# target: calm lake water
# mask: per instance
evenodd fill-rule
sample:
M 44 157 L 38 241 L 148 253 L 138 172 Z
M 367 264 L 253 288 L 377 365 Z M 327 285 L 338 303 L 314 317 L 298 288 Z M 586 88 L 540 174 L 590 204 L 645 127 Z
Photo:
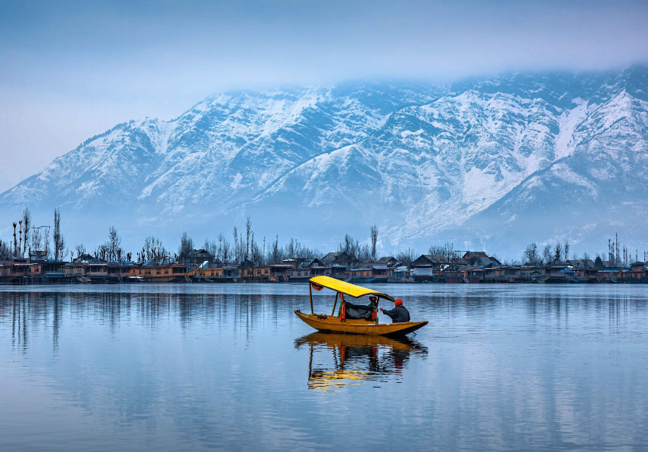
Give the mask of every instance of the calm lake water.
M 414 320 L 429 320 L 431 324 L 402 341 L 316 333 L 294 316 L 294 309 L 309 310 L 308 285 L 190 285 L 0 287 L 0 451 L 275 450 L 377 451 L 410 450 L 453 451 L 581 450 L 648 451 L 648 286 L 402 285 L 373 286 L 404 299 Z M 329 293 L 315 295 L 316 312 L 331 312 L 333 296 Z

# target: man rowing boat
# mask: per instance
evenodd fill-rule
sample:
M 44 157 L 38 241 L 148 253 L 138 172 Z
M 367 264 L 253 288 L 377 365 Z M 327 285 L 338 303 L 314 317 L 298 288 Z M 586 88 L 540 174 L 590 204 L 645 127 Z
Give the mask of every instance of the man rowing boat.
M 380 308 L 380 311 L 387 315 L 392 319 L 392 323 L 401 323 L 410 321 L 410 316 L 409 312 L 403 305 L 403 300 L 399 298 L 395 300 L 395 308 L 391 310 L 385 310 L 382 308 Z

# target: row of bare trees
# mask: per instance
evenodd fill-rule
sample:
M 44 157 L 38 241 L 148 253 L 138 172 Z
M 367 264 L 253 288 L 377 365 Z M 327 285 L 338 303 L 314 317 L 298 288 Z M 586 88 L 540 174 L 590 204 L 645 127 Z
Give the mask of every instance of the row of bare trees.
M 559 241 L 553 246 L 547 243 L 541 251 L 537 243 L 533 242 L 526 247 L 523 253 L 522 259 L 523 263 L 527 263 L 533 265 L 540 265 L 567 260 L 569 259 L 570 245 L 567 239 L 562 245 Z M 584 259 L 589 259 L 589 256 L 585 253 Z M 576 255 L 571 257 L 576 260 Z
M 287 258 L 300 258 L 311 259 L 322 255 L 318 251 L 302 245 L 298 240 L 291 238 L 284 246 L 280 245 L 278 235 L 268 243 L 264 236 L 261 242 L 255 239 L 255 235 L 250 218 L 247 218 L 244 231 L 239 230 L 235 225 L 233 229 L 233 243 L 229 242 L 221 232 L 215 241 L 207 238 L 204 244 L 204 249 L 216 257 L 215 259 L 225 264 L 249 261 L 257 265 L 262 265 L 280 263 Z M 182 260 L 183 254 L 179 253 Z M 183 246 L 181 241 L 181 251 Z
M 25 207 L 21 219 L 13 223 L 13 243 L 9 242 L 3 242 L 0 251 L 2 258 L 24 258 L 28 257 L 33 253 L 41 253 L 40 255 L 45 258 L 53 258 L 56 260 L 64 259 L 66 253 L 66 243 L 61 231 L 61 214 L 58 208 L 54 210 L 54 228 L 53 242 L 54 249 L 50 249 L 50 225 L 38 226 L 32 225 L 32 216 L 29 209 Z
M 280 245 L 278 235 L 267 244 L 264 236 L 261 242 L 256 240 L 251 220 L 248 216 L 244 230 L 239 230 L 236 225 L 233 230 L 233 242 L 229 242 L 222 233 L 214 240 L 205 239 L 203 248 L 224 264 L 239 263 L 250 261 L 257 265 L 280 263 L 287 258 L 298 258 L 311 259 L 323 256 L 318 250 L 305 246 L 292 237 L 284 246 Z M 61 229 L 61 214 L 58 208 L 54 210 L 53 237 L 53 249 L 50 248 L 50 226 L 34 226 L 30 209 L 25 208 L 20 220 L 13 223 L 14 229 L 13 241 L 0 242 L 0 259 L 21 258 L 28 257 L 31 252 L 41 251 L 47 259 L 63 260 L 68 253 Z M 141 251 L 137 252 L 137 262 L 144 263 L 153 260 L 165 262 L 185 262 L 195 247 L 193 239 L 183 231 L 177 253 L 173 254 L 165 247 L 160 239 L 153 236 L 146 237 Z M 540 265 L 570 259 L 570 243 L 566 239 L 563 243 L 547 244 L 542 248 L 535 242 L 528 245 L 523 253 L 522 262 L 534 265 Z M 378 227 L 375 225 L 370 228 L 369 241 L 362 243 L 347 233 L 338 247 L 338 252 L 346 252 L 352 259 L 366 262 L 378 260 L 377 251 L 379 234 Z M 110 261 L 132 260 L 132 254 L 124 251 L 121 245 L 121 239 L 115 227 L 111 225 L 108 235 L 108 240 L 94 250 L 94 258 Z M 628 265 L 633 259 L 630 249 L 620 244 L 617 233 L 615 238 L 608 241 L 608 256 L 597 254 L 597 261 L 603 261 L 605 257 L 611 266 Z M 442 246 L 432 244 L 427 253 L 451 259 L 459 255 L 453 244 L 449 242 Z M 413 248 L 398 251 L 395 258 L 407 266 L 418 256 Z M 87 253 L 83 244 L 77 244 L 70 255 L 79 257 Z M 639 260 L 639 251 L 635 250 L 634 261 Z M 648 253 L 643 250 L 643 261 L 648 260 Z M 589 255 L 585 252 L 581 259 L 590 259 Z M 572 254 L 571 259 L 578 258 Z
M 539 246 L 535 242 L 528 245 L 523 253 L 522 259 L 523 263 L 528 263 L 534 265 L 541 265 L 559 261 L 574 260 L 580 259 L 573 253 L 570 257 L 570 243 L 566 239 L 562 245 L 559 241 L 554 245 L 546 244 L 541 252 Z M 619 241 L 617 233 L 614 240 L 608 239 L 608 251 L 607 256 L 598 252 L 594 257 L 597 263 L 607 260 L 608 265 L 613 266 L 628 266 L 633 260 L 638 261 L 640 257 L 638 248 L 635 251 L 634 260 L 631 251 L 627 246 L 622 246 Z M 648 258 L 648 252 L 644 251 L 642 257 L 644 263 Z M 589 253 L 584 252 L 581 259 L 590 259 Z
M 633 261 L 639 261 L 639 250 L 635 249 L 634 259 L 632 255 L 632 250 L 625 245 L 622 245 L 619 241 L 618 234 L 617 232 L 614 239 L 608 239 L 608 248 L 607 259 L 611 266 L 628 266 Z M 648 258 L 648 252 L 643 250 L 642 255 L 643 262 L 646 262 Z

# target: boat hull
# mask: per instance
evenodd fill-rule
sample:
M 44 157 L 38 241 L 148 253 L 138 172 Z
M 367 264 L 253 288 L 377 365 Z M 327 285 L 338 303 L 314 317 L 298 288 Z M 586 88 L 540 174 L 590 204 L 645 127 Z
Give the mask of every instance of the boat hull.
M 300 319 L 310 326 L 322 332 L 330 332 L 350 334 L 359 334 L 377 336 L 396 336 L 410 333 L 428 324 L 428 321 L 420 322 L 410 322 L 386 324 L 381 324 L 361 319 L 350 319 L 340 320 L 339 317 L 313 314 L 306 314 L 296 309 L 295 313 Z

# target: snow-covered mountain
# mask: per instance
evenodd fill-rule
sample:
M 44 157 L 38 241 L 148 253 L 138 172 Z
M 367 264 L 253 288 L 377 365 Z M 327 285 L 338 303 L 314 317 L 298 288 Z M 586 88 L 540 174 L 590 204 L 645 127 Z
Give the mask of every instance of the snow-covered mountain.
M 251 215 L 258 236 L 296 237 L 321 248 L 334 245 L 347 231 L 363 239 L 371 224 L 378 223 L 384 249 L 413 244 L 422 251 L 435 241 L 453 240 L 457 247 L 483 248 L 516 255 L 525 242 L 569 238 L 574 246 L 604 248 L 606 235 L 618 230 L 630 245 L 646 246 L 648 174 L 648 68 L 636 66 L 619 72 L 584 74 L 515 74 L 480 80 L 465 80 L 447 87 L 407 83 L 349 83 L 328 87 L 261 92 L 237 91 L 209 97 L 173 121 L 148 119 L 121 124 L 53 161 L 45 170 L 0 195 L 0 211 L 14 216 L 26 205 L 39 214 L 60 206 L 72 236 L 91 244 L 98 231 L 117 224 L 126 242 L 136 247 L 144 236 L 153 234 L 172 239 L 185 229 L 197 238 L 214 236 Z

